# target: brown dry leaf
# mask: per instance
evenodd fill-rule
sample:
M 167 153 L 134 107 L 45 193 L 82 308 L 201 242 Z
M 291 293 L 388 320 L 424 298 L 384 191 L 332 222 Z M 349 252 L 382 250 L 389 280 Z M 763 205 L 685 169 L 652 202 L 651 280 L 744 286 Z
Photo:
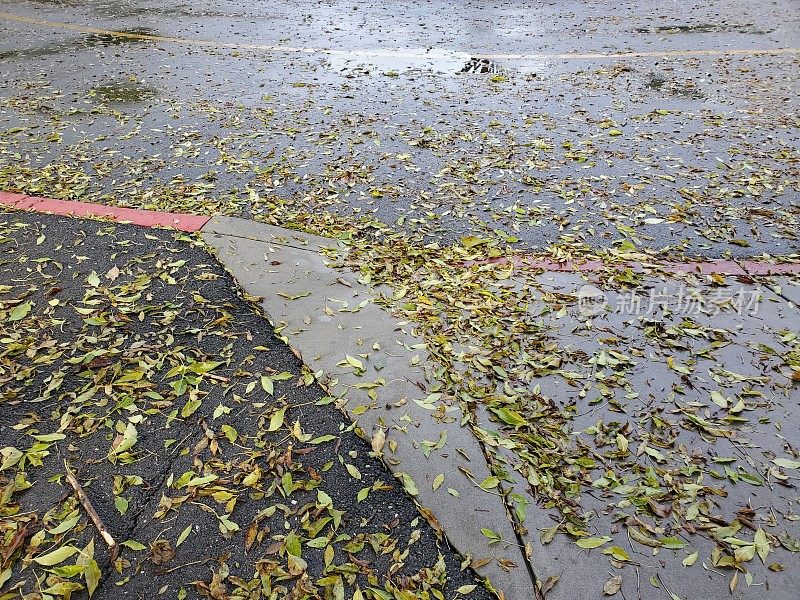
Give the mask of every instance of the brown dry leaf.
M 111 267 L 107 273 L 106 272 L 105 276 L 108 280 L 113 282 L 115 280 L 119 277 L 120 273 L 120 269 L 115 265 L 115 266 Z
M 660 517 L 665 518 L 671 513 L 671 506 L 659 503 L 651 499 L 652 500 L 648 500 L 648 506 L 652 512 L 656 515 Z
M 560 575 L 553 575 L 548 577 L 542 586 L 541 591 L 542 595 L 544 596 L 551 591 L 560 579 Z
M 739 573 L 737 570 L 733 575 L 730 581 L 729 586 L 730 591 L 732 594 L 735 590 L 738 584 Z
M 150 557 L 152 562 L 157 565 L 163 565 L 172 559 L 175 555 L 175 551 L 167 540 L 159 539 L 150 544 Z
M 622 576 L 619 575 L 611 577 L 603 586 L 603 591 L 604 595 L 612 596 L 616 594 L 621 589 L 622 581 Z
M 376 431 L 372 438 L 371 443 L 372 448 L 375 453 L 381 455 L 386 439 L 385 431 L 381 428 Z

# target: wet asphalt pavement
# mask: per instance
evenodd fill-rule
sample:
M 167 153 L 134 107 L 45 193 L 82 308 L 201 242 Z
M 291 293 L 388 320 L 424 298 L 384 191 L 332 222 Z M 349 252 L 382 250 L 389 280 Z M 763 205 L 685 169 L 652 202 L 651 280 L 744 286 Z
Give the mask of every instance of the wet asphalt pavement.
M 702 257 L 782 255 L 798 252 L 799 195 L 797 90 L 798 5 L 788 2 L 713 2 L 698 6 L 645 2 L 623 7 L 602 2 L 530 3 L 427 2 L 412 5 L 371 2 L 248 3 L 78 2 L 0 2 L 0 187 L 42 195 L 95 200 L 181 211 L 262 216 L 286 209 L 313 212 L 328 210 L 350 220 L 368 215 L 428 241 L 453 242 L 463 235 L 499 235 L 527 249 L 635 247 Z M 601 57 L 601 53 L 638 52 L 630 56 Z

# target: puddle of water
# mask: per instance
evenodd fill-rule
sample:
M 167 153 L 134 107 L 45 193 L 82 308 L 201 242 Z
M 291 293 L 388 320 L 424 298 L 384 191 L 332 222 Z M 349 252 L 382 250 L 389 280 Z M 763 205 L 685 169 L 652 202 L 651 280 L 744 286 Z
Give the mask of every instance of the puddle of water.
M 62 44 L 52 44 L 54 45 L 43 46 L 26 49 L 17 49 L 0 52 L 0 59 L 17 59 L 32 58 L 57 54 L 69 48 Z
M 88 34 L 74 40 L 26 49 L 17 49 L 0 52 L 0 59 L 22 59 L 61 54 L 73 50 L 79 50 L 100 47 L 110 47 L 131 44 L 140 44 L 149 43 L 149 40 L 144 40 L 133 37 L 119 36 L 104 34 Z M 130 28 L 119 31 L 133 35 L 158 35 L 158 31 L 147 28 Z
M 91 89 L 89 96 L 93 96 L 107 103 L 120 104 L 141 102 L 155 98 L 157 95 L 157 89 L 143 85 L 137 82 L 125 81 L 120 81 L 97 86 Z
M 252 6 L 244 6 L 245 10 L 233 11 L 229 9 L 217 9 L 210 6 L 198 7 L 186 3 L 178 4 L 163 4 L 156 0 L 141 0 L 134 2 L 127 0 L 95 0 L 87 3 L 81 0 L 5 0 L 9 2 L 27 3 L 31 1 L 40 4 L 54 5 L 58 7 L 81 7 L 91 10 L 94 14 L 106 17 L 124 18 L 158 14 L 163 16 L 209 18 L 251 18 L 258 16 L 267 19 L 271 16 L 267 10 L 257 14 Z
M 424 49 L 414 48 L 396 49 L 368 51 L 333 52 L 324 59 L 331 69 L 355 75 L 368 75 L 376 73 L 392 76 L 398 75 L 402 72 L 415 71 L 424 71 L 442 74 L 502 74 L 507 72 L 500 64 L 485 58 L 476 58 L 464 52 L 433 48 Z
M 689 82 L 677 81 L 662 73 L 650 73 L 645 83 L 644 87 L 651 90 L 677 97 L 688 99 L 697 100 L 705 98 L 705 94 Z
M 468 53 L 433 48 L 429 49 L 421 48 L 407 48 L 403 49 L 377 50 L 373 51 L 355 51 L 341 54 L 335 53 L 326 57 L 326 61 L 332 69 L 340 71 L 353 71 L 362 74 L 369 74 L 373 71 L 389 74 L 415 70 L 422 70 L 440 73 L 457 73 L 472 59 Z
M 97 47 L 106 47 L 140 43 L 150 43 L 151 40 L 141 39 L 134 37 L 120 36 L 105 34 L 88 34 L 83 36 L 76 46 L 88 48 Z M 137 28 L 120 29 L 118 32 L 134 36 L 156 36 L 160 33 L 150 28 L 139 27 Z
M 502 73 L 503 69 L 496 63 L 486 58 L 470 58 L 459 71 L 461 73 Z

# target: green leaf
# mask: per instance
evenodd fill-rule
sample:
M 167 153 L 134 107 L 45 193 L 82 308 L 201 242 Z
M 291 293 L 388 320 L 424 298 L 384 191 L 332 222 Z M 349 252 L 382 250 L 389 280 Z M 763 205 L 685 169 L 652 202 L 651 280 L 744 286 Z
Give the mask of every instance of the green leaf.
M 499 408 L 492 411 L 504 422 L 515 427 L 520 427 L 528 424 L 527 420 L 525 419 L 517 412 L 508 408 Z
M 597 548 L 609 542 L 612 538 L 606 536 L 601 537 L 597 537 L 581 538 L 575 541 L 576 545 L 582 548 L 587 549 L 592 549 Z
M 479 487 L 485 490 L 490 490 L 495 488 L 499 486 L 500 481 L 498 477 L 492 476 L 488 476 L 484 481 L 480 483 Z
M 92 538 L 84 548 L 76 561 L 76 567 L 80 567 L 87 585 L 87 590 L 90 598 L 98 586 L 101 576 L 101 572 L 97 563 L 94 559 L 94 538 Z
M 142 551 L 146 550 L 146 546 L 139 542 L 133 539 L 129 539 L 121 543 L 121 545 L 135 551 Z
M 788 469 L 800 469 L 800 461 L 793 460 L 786 458 L 776 458 L 771 461 L 775 464 L 780 467 Z
M 125 515 L 128 509 L 129 503 L 127 499 L 121 496 L 115 496 L 114 503 L 115 507 L 121 515 Z
M 215 420 L 224 414 L 229 414 L 231 411 L 231 409 L 225 406 L 220 402 L 218 406 L 215 409 L 211 417 Z
M 321 537 L 314 538 L 306 542 L 306 546 L 313 548 L 317 548 L 318 549 L 323 548 L 328 545 L 329 539 L 325 536 L 319 536 Z
M 545 545 L 551 542 L 558 531 L 559 527 L 558 524 L 554 526 L 541 530 L 540 536 L 540 540 L 543 545 Z
M 417 496 L 419 494 L 419 490 L 416 483 L 414 481 L 411 476 L 406 473 L 401 473 L 400 475 L 404 488 L 406 492 L 413 496 Z
M 181 415 L 183 418 L 187 418 L 196 412 L 198 408 L 202 405 L 202 401 L 199 397 L 195 397 L 189 399 L 184 406 L 181 411 Z
M 24 318 L 29 314 L 32 307 L 31 302 L 25 302 L 14 307 L 11 311 L 8 320 L 12 322 L 14 321 L 18 321 Z
M 185 487 L 200 487 L 212 482 L 218 479 L 218 475 L 213 474 L 209 474 L 204 476 L 191 478 L 187 483 L 186 481 Z
M 283 424 L 287 406 L 284 406 L 281 408 L 272 415 L 267 431 L 272 432 L 277 431 Z
M 749 473 L 745 471 L 741 471 L 737 473 L 739 478 L 747 483 L 751 485 L 758 486 L 764 485 L 763 484 L 762 480 L 756 476 Z
M 490 529 L 486 528 L 481 528 L 481 532 L 486 538 L 490 540 L 490 544 L 500 542 L 502 538 L 497 533 Z
M 619 561 L 629 561 L 630 557 L 626 551 L 622 548 L 618 546 L 612 546 L 602 550 L 602 554 L 611 556 L 615 559 Z
M 346 355 L 346 362 L 353 367 L 358 370 L 363 370 L 363 362 L 358 359 L 349 355 Z
M 790 551 L 795 553 L 800 552 L 800 538 L 796 538 L 784 531 L 778 534 L 777 537 L 783 547 Z
M 771 549 L 770 543 L 764 530 L 759 527 L 754 536 L 754 542 L 755 548 L 760 558 L 765 565 L 766 559 Z
M 202 362 L 194 362 L 189 366 L 189 370 L 197 374 L 202 374 L 207 373 L 211 371 L 222 364 L 222 362 L 212 361 L 204 361 Z
M 33 559 L 37 564 L 48 567 L 56 565 L 66 560 L 78 552 L 78 549 L 72 546 L 63 546 L 46 554 L 38 556 Z
M 97 588 L 99 584 L 102 574 L 97 562 L 92 558 L 87 561 L 84 571 L 84 577 L 86 581 L 89 596 L 91 597 Z
M 238 438 L 238 432 L 231 426 L 227 424 L 223 424 L 221 428 L 222 433 L 223 433 L 230 443 L 235 443 Z
M 175 546 L 176 548 L 182 544 L 186 540 L 190 534 L 192 530 L 192 525 L 188 525 L 181 533 L 178 537 Z
M 56 432 L 58 433 L 35 435 L 31 436 L 38 441 L 42 442 L 49 443 L 62 440 L 66 438 L 65 434 Z
M 59 535 L 64 533 L 70 530 L 77 524 L 80 519 L 80 513 L 76 510 L 69 514 L 60 524 L 53 528 L 47 531 L 50 535 Z
M 332 502 L 332 498 L 325 492 L 321 490 L 317 490 L 317 503 L 323 508 L 329 508 L 333 506 Z
M 110 453 L 112 456 L 124 453 L 135 445 L 138 440 L 138 431 L 133 423 L 128 422 L 120 442 Z
M 675 537 L 667 537 L 660 540 L 663 547 L 669 549 L 681 549 L 687 546 L 688 544 L 679 538 Z
M 711 391 L 711 399 L 713 403 L 722 408 L 727 408 L 728 404 L 728 399 L 724 396 L 718 391 Z
M 86 280 L 89 285 L 93 287 L 98 287 L 100 284 L 100 279 L 98 275 L 95 271 L 92 271 Z

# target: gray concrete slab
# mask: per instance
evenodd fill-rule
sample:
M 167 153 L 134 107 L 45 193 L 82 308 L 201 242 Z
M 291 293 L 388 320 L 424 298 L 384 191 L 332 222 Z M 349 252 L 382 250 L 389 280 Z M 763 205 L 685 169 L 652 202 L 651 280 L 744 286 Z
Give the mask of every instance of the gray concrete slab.
M 322 247 L 335 247 L 338 243 L 333 239 L 275 226 L 246 219 L 216 215 L 210 219 L 203 229 L 204 233 L 211 233 L 265 242 L 302 249 L 308 249 L 317 250 Z
M 423 340 L 373 303 L 370 290 L 358 283 L 353 275 L 330 268 L 323 255 L 311 248 L 321 240 L 238 219 L 214 219 L 203 233 L 203 238 L 246 293 L 262 298 L 262 306 L 281 337 L 299 354 L 334 398 L 370 439 L 382 430 L 386 442 L 374 442 L 383 452 L 385 463 L 403 481 L 406 473 L 414 482 L 407 485 L 421 505 L 431 511 L 456 549 L 478 561 L 490 561 L 477 570 L 509 599 L 534 597 L 533 585 L 525 555 L 521 552 L 502 497 L 477 485 L 491 475 L 479 443 L 469 430 L 460 426 L 462 413 L 455 403 L 443 414 L 430 409 L 426 401 L 429 385 L 424 368 L 428 360 Z M 492 542 L 481 530 L 493 530 L 502 541 Z
M 778 294 L 797 307 L 800 307 L 800 277 L 797 276 L 793 277 L 770 277 L 763 283 L 767 288 Z
M 649 317 L 666 324 L 678 324 L 690 317 L 698 326 L 724 330 L 729 343 L 705 355 L 710 341 L 702 336 L 682 338 L 685 348 L 667 348 L 643 335 L 642 312 L 631 311 L 630 293 L 605 284 L 597 274 L 547 273 L 536 278 L 542 291 L 559 294 L 557 301 L 570 307 L 565 314 L 551 313 L 544 318 L 560 345 L 583 350 L 587 360 L 608 347 L 613 336 L 624 342 L 617 348 L 627 353 L 638 350 L 626 377 L 629 389 L 637 393 L 636 397 L 624 398 L 624 389 L 613 389 L 616 408 L 608 400 L 592 404 L 597 392 L 581 395 L 581 387 L 568 386 L 562 377 L 555 375 L 536 380 L 542 394 L 558 399 L 561 405 L 574 404 L 579 408 L 570 428 L 577 433 L 600 422 L 634 422 L 649 407 L 658 405 L 664 418 L 675 423 L 675 443 L 698 453 L 708 449 L 721 462 L 713 467 L 720 476 L 705 483 L 725 489 L 725 495 L 714 499 L 714 513 L 729 521 L 750 506 L 768 534 L 799 536 L 796 515 L 800 506 L 796 475 L 788 470 L 788 481 L 778 482 L 773 476 L 771 458 L 784 456 L 798 444 L 800 394 L 781 358 L 793 348 L 781 335 L 800 324 L 800 311 L 783 298 L 757 284 L 741 285 L 732 277 L 724 288 L 708 286 L 704 280 L 675 281 L 646 278 L 646 289 L 656 290 L 676 312 L 669 316 L 656 309 Z M 715 543 L 702 535 L 692 535 L 677 521 L 659 535 L 674 535 L 689 544 L 682 550 L 654 549 L 629 539 L 624 524 L 613 515 L 632 512 L 618 496 L 599 489 L 581 495 L 580 509 L 593 515 L 591 535 L 612 538 L 599 549 L 585 550 L 576 546 L 574 537 L 558 534 L 549 542 L 541 540 L 542 531 L 564 521 L 556 510 L 541 509 L 528 511 L 526 543 L 530 544 L 538 580 L 559 579 L 546 598 L 569 600 L 578 597 L 602 597 L 604 584 L 613 577 L 622 577 L 621 592 L 625 598 L 752 598 L 792 598 L 800 585 L 800 574 L 790 566 L 797 556 L 775 546 L 764 564 L 758 558 L 745 564 L 754 579 L 749 586 L 741 574 L 732 595 L 728 589 L 734 571 L 713 566 L 710 557 Z M 747 398 L 746 390 L 758 394 L 741 413 L 748 422 L 730 425 L 736 435 L 704 440 L 697 430 L 678 425 L 682 418 L 681 408 L 696 402 L 706 407 L 696 414 L 717 419 L 725 414 L 709 400 L 711 392 L 721 389 L 726 396 Z M 746 314 L 730 308 L 717 314 L 681 313 L 675 304 L 690 285 L 696 285 L 703 297 L 726 301 L 741 290 L 757 298 Z M 605 293 L 609 306 L 629 308 L 594 316 L 591 329 L 577 311 L 579 292 L 584 285 L 593 285 Z M 764 479 L 761 486 L 727 480 L 723 468 L 730 457 L 733 470 L 743 469 Z M 537 501 L 521 470 L 510 470 L 516 482 L 514 491 Z M 667 356 L 682 364 L 696 361 L 690 380 L 667 365 Z M 601 552 L 613 545 L 623 549 L 631 559 L 621 562 Z M 591 383 L 595 369 L 585 363 L 564 367 L 584 374 Z M 690 568 L 681 564 L 693 550 L 698 552 L 697 564 Z M 548 298 L 532 298 L 531 310 L 540 312 Z M 719 381 L 722 368 L 742 378 Z M 752 539 L 753 531 L 744 530 L 738 536 Z M 773 521 L 770 515 L 787 515 L 791 518 Z M 784 570 L 766 568 L 773 563 L 785 565 Z M 685 394 L 674 397 L 675 389 L 683 389 Z M 601 477 L 603 469 L 598 469 L 592 479 Z M 647 300 L 640 309 L 648 312 Z

